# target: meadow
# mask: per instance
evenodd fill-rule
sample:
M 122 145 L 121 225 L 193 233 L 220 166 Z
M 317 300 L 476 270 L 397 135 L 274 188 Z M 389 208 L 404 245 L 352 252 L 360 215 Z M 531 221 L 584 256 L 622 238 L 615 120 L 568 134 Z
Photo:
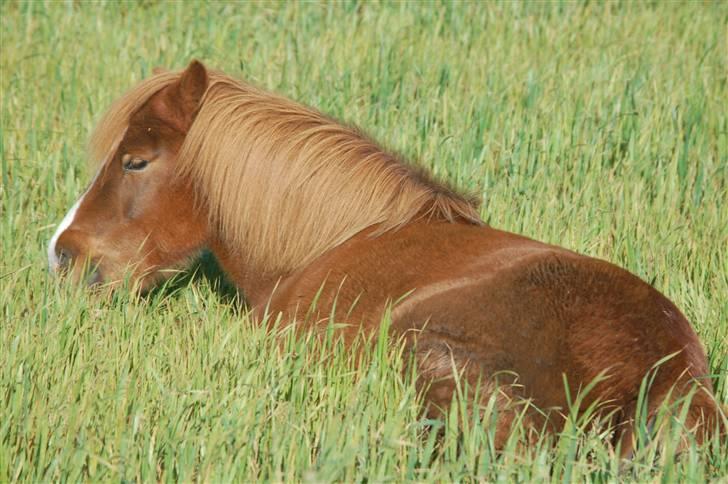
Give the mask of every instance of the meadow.
M 621 461 L 603 433 L 591 431 L 575 418 L 563 434 L 523 450 L 516 439 L 502 452 L 494 451 L 489 416 L 458 423 L 459 404 L 443 422 L 420 418 L 411 374 L 401 371 L 403 354 L 384 336 L 353 357 L 336 342 L 259 328 L 247 318 L 244 306 L 206 259 L 192 272 L 143 299 L 122 291 L 103 298 L 48 275 L 45 248 L 59 221 L 90 180 L 84 145 L 91 128 L 112 100 L 156 67 L 183 68 L 192 58 L 298 100 L 362 128 L 389 149 L 482 198 L 482 217 L 491 225 L 614 262 L 650 282 L 678 305 L 695 327 L 709 356 L 718 401 L 728 400 L 728 3 L 649 3 L 437 3 L 31 2 L 1 1 L 0 6 L 0 169 L 0 481 L 474 481 L 718 481 L 728 477 L 728 446 L 714 441 L 673 458 L 670 439 L 644 443 L 631 461 Z

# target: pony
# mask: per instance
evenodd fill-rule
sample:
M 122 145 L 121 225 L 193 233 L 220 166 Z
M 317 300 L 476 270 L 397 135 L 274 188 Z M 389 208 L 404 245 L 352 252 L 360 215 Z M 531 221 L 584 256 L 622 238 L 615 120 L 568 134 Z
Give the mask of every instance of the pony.
M 478 202 L 385 151 L 356 128 L 342 124 L 316 110 L 193 62 L 179 72 L 157 71 L 114 102 L 90 136 L 90 157 L 97 175 L 70 210 L 49 242 L 49 268 L 90 285 L 115 284 L 129 274 L 143 292 L 193 262 L 203 249 L 212 252 L 224 272 L 245 297 L 253 318 L 262 322 L 277 319 L 304 329 L 336 321 L 340 336 L 349 344 L 359 333 L 377 335 L 385 312 L 391 319 L 390 334 L 402 339 L 411 353 L 426 414 L 436 416 L 447 410 L 460 379 L 483 390 L 480 399 L 495 398 L 499 413 L 494 445 L 502 446 L 519 414 L 529 428 L 561 429 L 564 424 L 563 414 L 579 388 L 594 385 L 581 403 L 583 409 L 600 402 L 626 455 L 634 445 L 633 429 L 643 378 L 653 370 L 646 413 L 653 418 L 661 404 L 691 394 L 686 423 L 699 440 L 723 418 L 712 393 L 707 357 L 687 319 L 671 301 L 641 279 L 612 264 L 488 226 L 480 219 Z M 523 411 L 515 401 L 531 402 L 540 411 Z

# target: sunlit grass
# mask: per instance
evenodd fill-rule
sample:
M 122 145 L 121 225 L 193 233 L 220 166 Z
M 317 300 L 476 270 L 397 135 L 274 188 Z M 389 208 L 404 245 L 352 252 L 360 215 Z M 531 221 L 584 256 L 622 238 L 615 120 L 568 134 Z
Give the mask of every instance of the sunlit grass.
M 202 277 L 139 300 L 122 291 L 109 298 L 55 282 L 45 271 L 45 245 L 58 222 L 89 180 L 83 147 L 94 120 L 111 100 L 158 65 L 180 69 L 193 57 L 357 124 L 388 147 L 483 198 L 482 215 L 492 225 L 615 262 L 655 285 L 681 308 L 694 325 L 708 353 L 720 402 L 728 402 L 728 68 L 726 3 L 589 3 L 373 5 L 344 2 L 328 4 L 45 2 L 2 2 L 0 52 L 2 96 L 0 139 L 0 480 L 369 480 L 490 480 L 700 481 L 728 476 L 725 443 L 687 449 L 677 461 L 672 456 L 675 439 L 644 445 L 630 463 L 621 462 L 603 434 L 580 424 L 576 415 L 564 435 L 545 438 L 524 450 L 516 435 L 502 454 L 492 449 L 492 414 L 469 415 L 461 402 L 444 422 L 422 420 L 411 375 L 401 369 L 406 357 L 395 342 L 366 345 L 356 357 L 333 342 L 255 326 L 235 302 Z

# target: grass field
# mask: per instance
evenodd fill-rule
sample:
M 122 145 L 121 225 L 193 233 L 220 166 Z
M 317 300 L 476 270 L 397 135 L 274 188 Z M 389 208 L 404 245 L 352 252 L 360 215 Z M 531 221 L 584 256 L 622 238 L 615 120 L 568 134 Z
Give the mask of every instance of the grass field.
M 422 421 L 411 378 L 401 376 L 399 353 L 382 341 L 365 351 L 359 370 L 338 344 L 267 333 L 247 320 L 245 312 L 207 277 L 192 277 L 143 300 L 122 292 L 107 301 L 55 280 L 46 272 L 45 247 L 58 222 L 89 181 L 83 147 L 94 121 L 116 96 L 158 66 L 182 68 L 192 57 L 359 125 L 390 148 L 484 198 L 482 214 L 489 224 L 617 263 L 649 281 L 673 300 L 693 323 L 709 354 L 719 401 L 728 402 L 728 12 L 727 3 L 623 3 L 356 4 L 139 2 L 0 2 L 2 99 L 0 133 L 0 481 L 261 480 L 347 480 L 625 481 L 719 480 L 728 477 L 727 447 L 691 448 L 675 461 L 661 444 L 646 445 L 631 462 L 621 462 L 600 436 L 573 426 L 552 445 L 545 441 L 526 452 L 492 450 L 492 424 Z M 443 438 L 425 428 L 443 425 Z

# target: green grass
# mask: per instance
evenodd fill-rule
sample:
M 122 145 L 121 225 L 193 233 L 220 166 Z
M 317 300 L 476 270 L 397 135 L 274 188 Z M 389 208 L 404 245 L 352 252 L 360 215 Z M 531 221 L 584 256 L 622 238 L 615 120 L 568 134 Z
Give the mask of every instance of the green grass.
M 656 481 L 722 479 L 728 475 L 727 447 L 691 448 L 677 460 L 656 444 L 642 449 L 631 463 L 621 463 L 600 435 L 573 426 L 553 446 L 544 440 L 525 453 L 512 446 L 502 453 L 494 453 L 489 422 L 455 425 L 457 415 L 437 424 L 420 419 L 411 376 L 401 374 L 399 353 L 382 342 L 364 351 L 358 367 L 338 345 L 267 332 L 251 323 L 207 278 L 196 278 L 141 301 L 122 292 L 107 301 L 48 277 L 44 249 L 58 222 L 89 181 L 84 154 L 85 141 L 95 119 L 115 97 L 158 65 L 181 69 L 193 57 L 359 125 L 387 146 L 483 198 L 482 215 L 490 224 L 617 263 L 649 281 L 673 300 L 693 323 L 708 352 L 720 402 L 728 402 L 728 97 L 728 8 L 725 3 L 523 4 L 257 4 L 0 2 L 0 55 L 2 95 L 0 144 L 0 480 L 319 480 Z

